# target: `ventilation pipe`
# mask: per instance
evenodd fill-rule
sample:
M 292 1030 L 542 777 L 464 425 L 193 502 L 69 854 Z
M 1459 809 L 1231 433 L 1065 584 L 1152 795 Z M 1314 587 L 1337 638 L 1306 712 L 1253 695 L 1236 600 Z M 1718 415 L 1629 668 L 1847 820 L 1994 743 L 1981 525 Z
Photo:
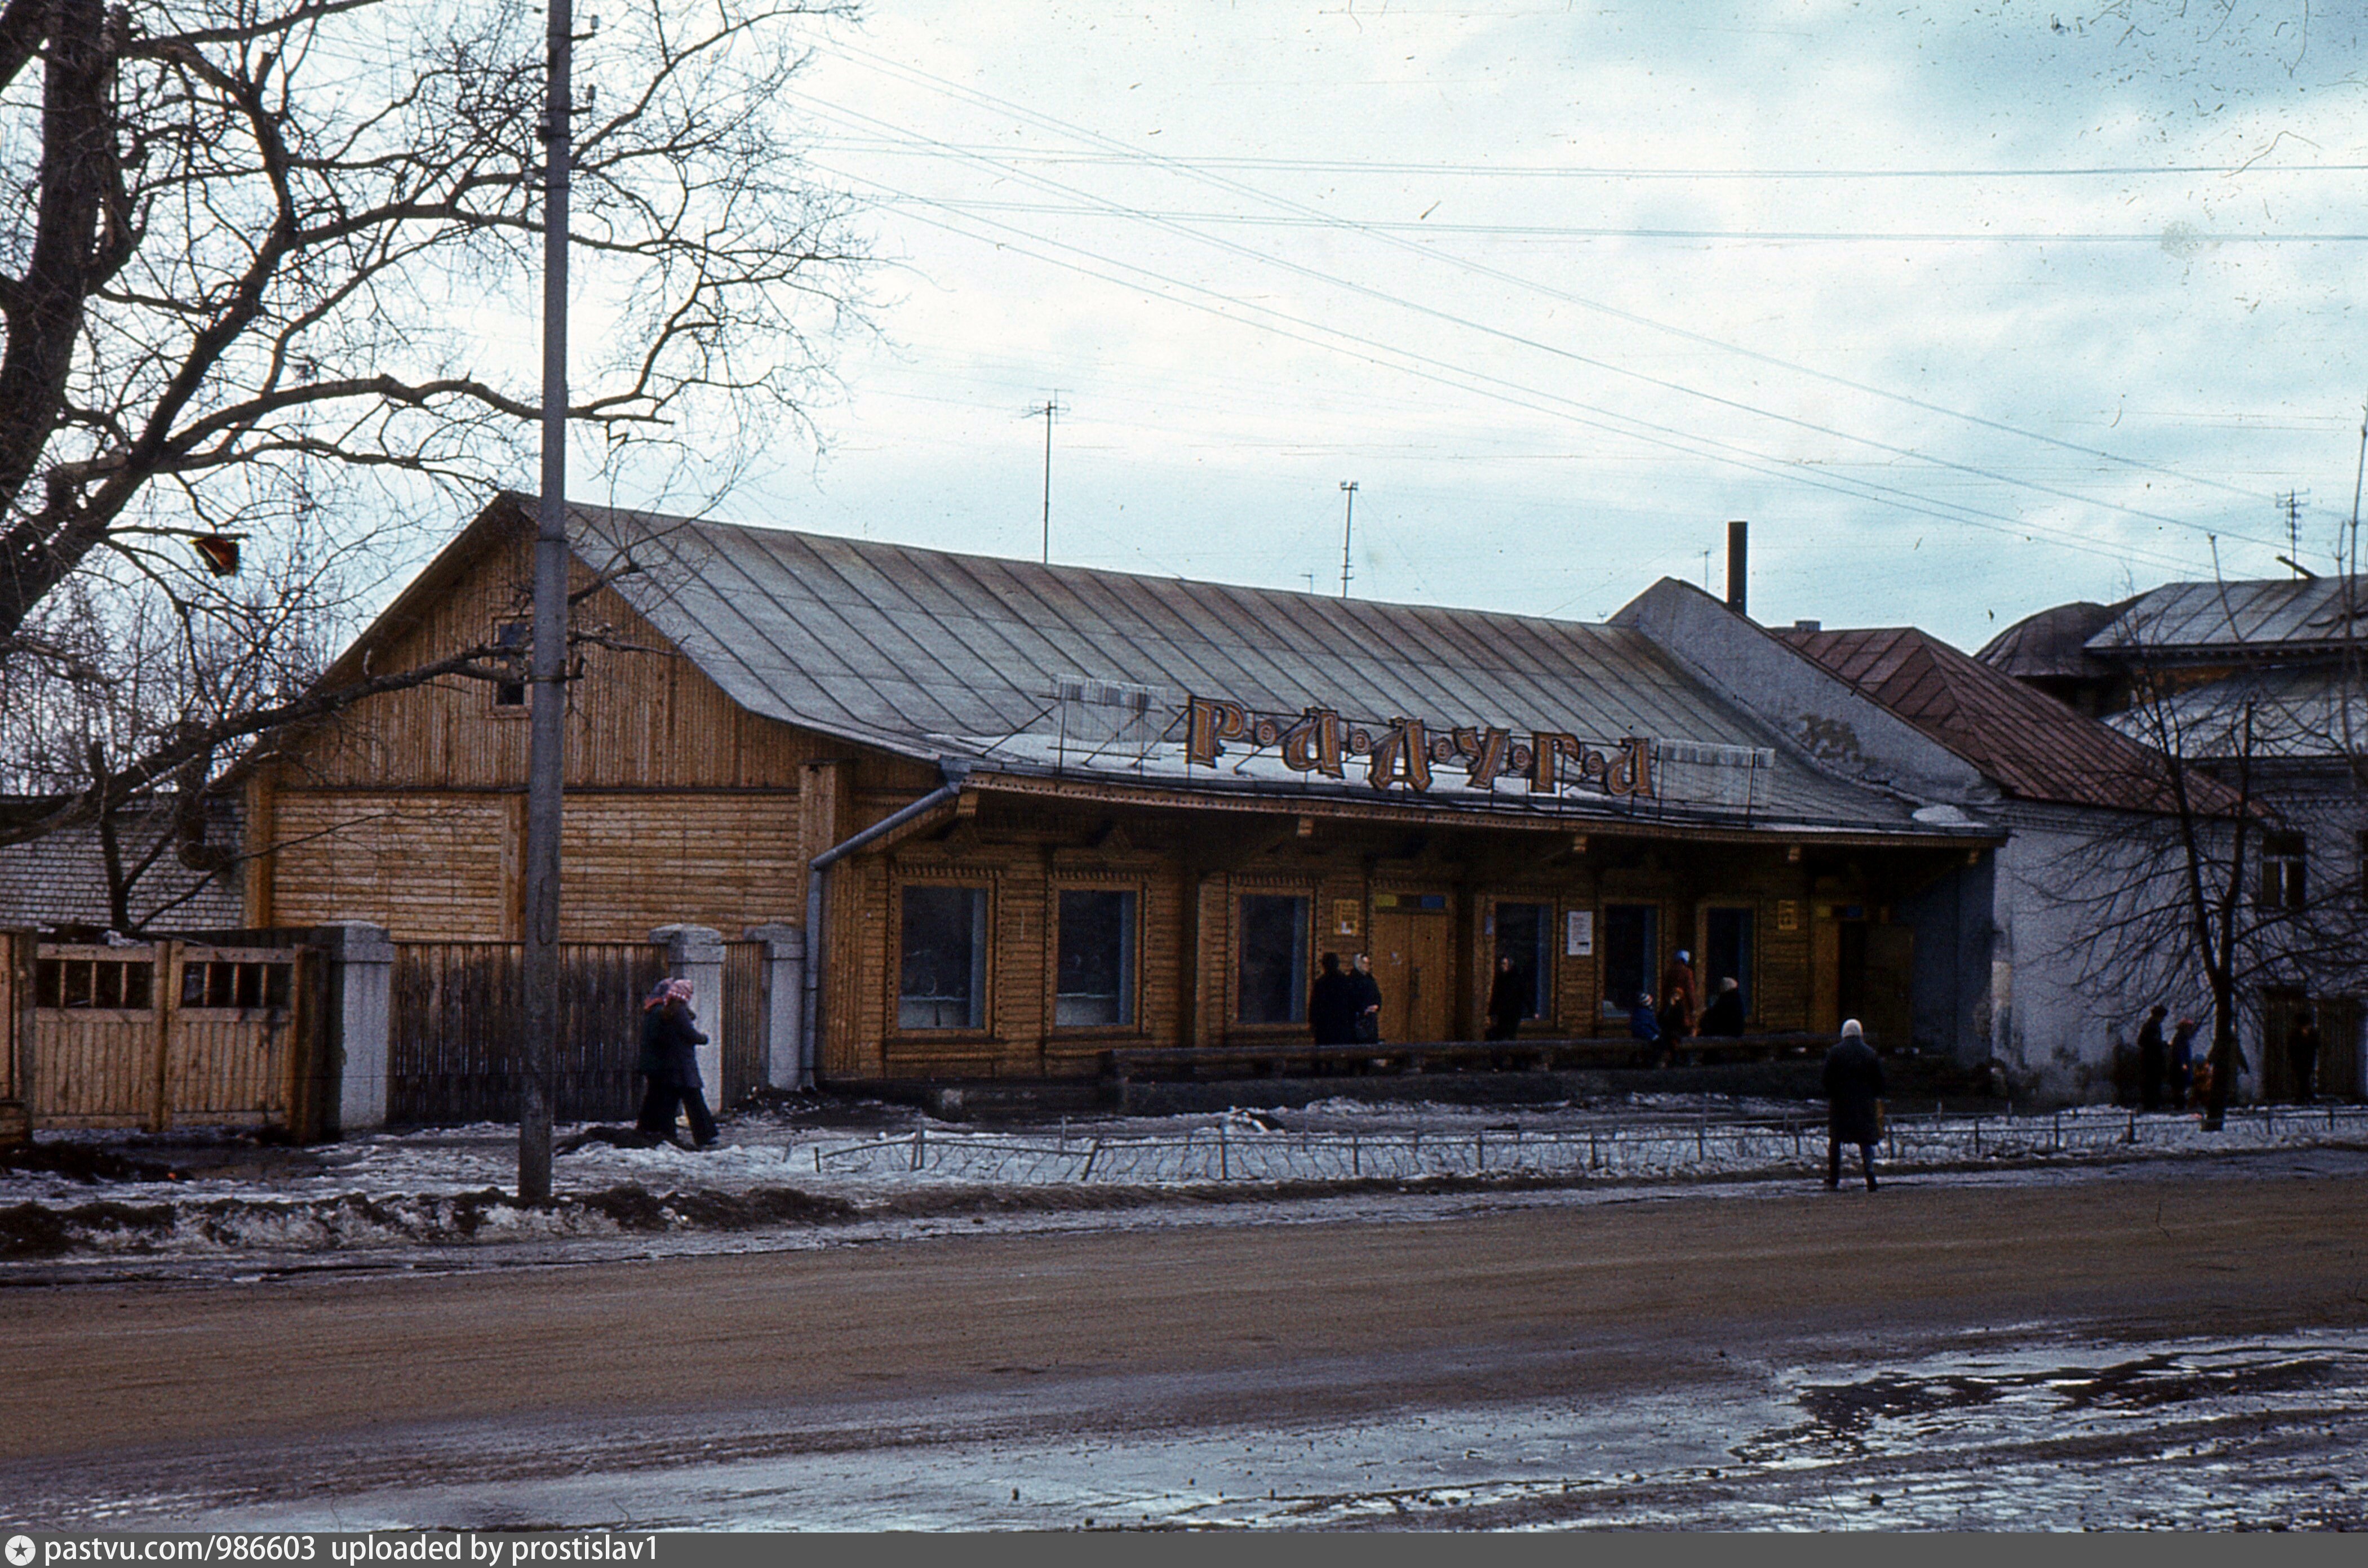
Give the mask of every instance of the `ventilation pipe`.
M 1725 606 L 1738 616 L 1747 612 L 1748 520 L 1730 520 L 1727 525 L 1727 563 Z

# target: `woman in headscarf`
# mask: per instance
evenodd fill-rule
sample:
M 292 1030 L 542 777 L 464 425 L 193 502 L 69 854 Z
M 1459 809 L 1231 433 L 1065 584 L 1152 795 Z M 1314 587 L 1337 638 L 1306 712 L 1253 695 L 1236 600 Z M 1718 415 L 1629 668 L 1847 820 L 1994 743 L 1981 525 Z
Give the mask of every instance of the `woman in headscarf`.
M 1864 1039 L 1861 1022 L 1852 1018 L 1842 1025 L 1840 1039 L 1829 1053 L 1823 1070 L 1823 1086 L 1829 1102 L 1829 1142 L 1827 1188 L 1835 1190 L 1839 1185 L 1842 1146 L 1846 1142 L 1858 1144 L 1867 1190 L 1877 1190 L 1873 1148 L 1882 1136 L 1879 1097 L 1884 1090 L 1884 1076 L 1878 1057 Z
M 693 994 L 692 983 L 684 979 L 661 980 L 644 1000 L 638 1068 L 648 1083 L 636 1126 L 653 1138 L 673 1142 L 677 1108 L 688 1117 L 695 1148 L 708 1148 L 717 1141 L 716 1126 L 705 1102 L 696 1048 L 708 1042 L 708 1037 L 697 1029 L 689 1004 Z

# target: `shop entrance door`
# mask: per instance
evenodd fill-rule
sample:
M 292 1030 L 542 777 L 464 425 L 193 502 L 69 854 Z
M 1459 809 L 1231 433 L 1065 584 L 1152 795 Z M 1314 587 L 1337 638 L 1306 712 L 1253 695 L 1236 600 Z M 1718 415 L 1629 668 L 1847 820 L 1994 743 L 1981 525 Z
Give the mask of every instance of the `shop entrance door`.
M 1453 923 L 1442 909 L 1377 909 L 1372 919 L 1373 973 L 1382 993 L 1382 1040 L 1396 1043 L 1429 1043 L 1448 1039 L 1452 986 L 1451 969 Z

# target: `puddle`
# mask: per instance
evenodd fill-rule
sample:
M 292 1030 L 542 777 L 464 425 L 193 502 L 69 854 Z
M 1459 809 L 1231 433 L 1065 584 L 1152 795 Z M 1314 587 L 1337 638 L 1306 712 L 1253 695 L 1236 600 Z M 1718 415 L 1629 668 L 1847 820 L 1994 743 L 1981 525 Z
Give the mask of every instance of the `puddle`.
M 118 1477 L 24 1467 L 8 1481 L 24 1517 L 58 1528 L 606 1528 L 621 1529 L 1413 1528 L 2328 1528 L 2368 1527 L 2368 1331 L 2254 1342 L 1979 1345 L 1942 1354 L 1773 1368 L 1736 1363 L 1732 1377 L 1682 1392 L 1392 1409 L 1314 1420 L 1304 1413 L 1342 1407 L 1319 1369 L 1259 1385 L 1016 1378 L 1010 1394 L 932 1397 L 837 1411 L 441 1428 L 264 1456 L 251 1450 L 165 1462 L 125 1455 Z

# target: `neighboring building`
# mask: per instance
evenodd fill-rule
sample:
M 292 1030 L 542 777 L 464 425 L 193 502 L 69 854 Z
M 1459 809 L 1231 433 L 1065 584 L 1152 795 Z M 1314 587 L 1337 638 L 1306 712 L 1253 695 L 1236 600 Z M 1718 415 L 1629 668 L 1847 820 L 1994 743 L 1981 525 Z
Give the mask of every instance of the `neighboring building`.
M 583 648 L 571 694 L 564 937 L 635 940 L 659 925 L 804 926 L 819 989 L 806 1050 L 828 1082 L 1090 1075 L 1110 1048 L 1296 1040 L 1318 954 L 1372 950 L 1393 1040 L 1477 1039 L 1497 959 L 1511 957 L 1531 990 L 1531 1036 L 1624 1035 L 1627 1006 L 1681 947 L 1706 983 L 1735 974 L 1755 1029 L 1832 1028 L 1850 1011 L 1894 1048 L 1918 1033 L 1961 1050 L 1987 983 L 1921 997 L 1915 955 L 1956 942 L 1955 926 L 1913 926 L 1942 882 L 1979 877 L 2000 832 L 1828 767 L 1785 729 L 1699 678 L 1664 639 L 1638 628 L 1326 598 L 574 506 L 569 513 Z M 403 939 L 516 937 L 527 729 L 519 687 L 458 680 L 379 698 L 279 744 L 250 778 L 248 920 L 258 926 L 370 919 Z M 388 668 L 503 637 L 524 615 L 532 503 L 506 495 L 472 522 L 324 678 Z
M 118 815 L 120 860 L 130 882 L 128 914 L 134 927 L 167 931 L 226 930 L 242 924 L 243 892 L 241 875 L 232 859 L 243 835 L 239 801 L 233 796 L 206 801 L 201 836 L 184 843 L 176 832 L 177 805 L 169 799 L 125 809 Z M 24 843 L 0 846 L 0 927 L 89 927 L 101 930 L 113 926 L 106 858 L 99 831 L 91 826 L 70 829 Z
M 2086 649 L 2087 641 L 2114 622 L 2135 601 L 2109 605 L 2079 600 L 2043 610 L 2009 627 L 1983 648 L 1977 657 L 1981 664 L 2038 689 L 2092 719 L 2117 710 L 2127 699 L 2115 665 Z
M 1903 900 L 1907 922 L 1919 931 L 1916 960 L 1917 1037 L 1971 1060 L 1996 1060 L 2016 1079 L 2051 1096 L 2092 1096 L 2111 1092 L 2115 1044 L 2131 1040 L 2150 996 L 2130 993 L 2082 947 L 2080 881 L 2106 875 L 2132 820 L 2157 814 L 2163 803 L 2161 758 L 2126 737 L 1916 629 L 1761 629 L 1694 587 L 1665 580 L 1614 619 L 1645 631 L 1703 680 L 1777 725 L 1834 771 L 1908 801 L 1920 820 L 1964 823 L 2007 835 L 1998 851 L 1939 876 Z M 1952 1035 L 1956 1019 L 1969 1017 L 1972 1029 Z
M 2123 732 L 2174 753 L 2267 809 L 2275 818 L 2248 846 L 2244 924 L 2249 967 L 2250 1055 L 2264 1092 L 2277 1099 L 2291 1091 L 2284 1043 L 2305 1011 L 2317 1014 L 2324 1043 L 2317 1077 L 2323 1090 L 2356 1096 L 2362 1086 L 2362 945 L 2368 927 L 2368 684 L 2362 684 L 2362 621 L 2368 617 L 2368 580 L 2354 577 L 2171 583 L 2123 602 L 2069 644 L 2098 607 L 2073 605 L 2041 612 L 2004 632 L 1978 655 L 1987 665 L 2038 686 L 2065 685 Z

